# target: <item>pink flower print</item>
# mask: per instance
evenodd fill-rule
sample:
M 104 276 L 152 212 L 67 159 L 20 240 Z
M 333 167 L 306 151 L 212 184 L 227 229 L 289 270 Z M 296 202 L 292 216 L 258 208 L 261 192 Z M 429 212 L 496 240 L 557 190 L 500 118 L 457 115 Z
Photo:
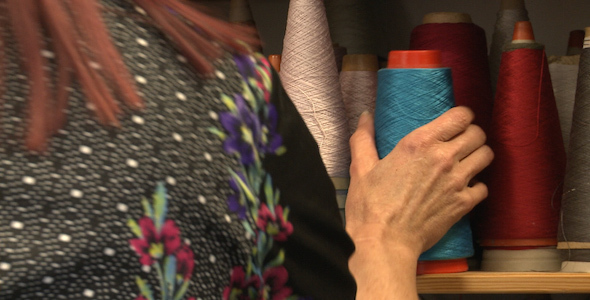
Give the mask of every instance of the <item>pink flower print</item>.
M 149 300 L 142 295 L 140 295 L 136 298 L 134 299 L 137 300 Z
M 165 221 L 165 222 L 160 233 L 157 232 L 153 221 L 150 217 L 145 216 L 139 220 L 139 224 L 142 234 L 141 238 L 130 239 L 130 243 L 134 249 L 140 256 L 140 263 L 143 265 L 152 265 L 155 259 L 159 258 L 163 254 L 169 255 L 175 252 L 180 246 L 181 242 L 179 236 L 180 232 L 174 221 L 170 220 Z M 164 247 L 164 253 L 157 254 L 157 251 L 154 251 L 159 245 L 160 247 L 163 241 Z
M 260 282 L 257 276 L 254 276 L 248 279 L 246 277 L 243 267 L 237 266 L 232 269 L 230 284 L 224 289 L 223 294 L 223 300 L 251 300 L 249 288 L 253 288 L 256 292 L 260 286 Z
M 130 242 L 131 245 L 140 257 L 140 263 L 143 265 L 151 265 L 154 261 L 150 254 L 150 250 L 151 244 L 157 242 L 156 234 L 156 230 L 153 222 L 151 218 L 147 217 L 144 217 L 139 220 L 139 225 L 141 229 L 142 234 L 142 238 L 131 239 Z
M 165 254 L 170 255 L 174 253 L 181 245 L 180 235 L 180 231 L 179 229 L 173 220 L 166 220 L 163 225 L 160 234 L 160 239 L 164 244 Z
M 289 235 L 291 235 L 293 231 L 293 225 L 284 218 L 282 206 L 278 205 L 275 208 L 275 214 L 273 214 L 265 203 L 263 203 L 260 208 L 258 214 L 257 226 L 261 230 L 272 236 L 276 241 L 286 241 Z
M 194 253 L 188 245 L 184 244 L 178 249 L 176 254 L 177 262 L 177 273 L 182 275 L 185 281 L 188 281 L 192 275 L 193 270 L 194 266 Z
M 271 94 L 269 90 L 265 87 L 263 82 L 257 82 L 256 84 L 258 89 L 263 92 L 263 99 L 264 99 L 266 103 L 270 103 Z
M 260 291 L 264 294 L 259 296 L 263 299 L 276 300 L 285 299 L 292 294 L 292 289 L 286 286 L 285 285 L 288 279 L 288 273 L 286 269 L 282 266 L 278 266 L 266 270 L 263 275 L 264 282 L 264 286 Z

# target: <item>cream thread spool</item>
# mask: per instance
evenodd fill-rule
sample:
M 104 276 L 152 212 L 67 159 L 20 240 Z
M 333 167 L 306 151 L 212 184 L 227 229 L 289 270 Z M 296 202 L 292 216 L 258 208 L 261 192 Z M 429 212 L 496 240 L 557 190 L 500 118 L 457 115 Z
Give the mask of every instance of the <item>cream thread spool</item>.
M 322 0 L 290 0 L 289 10 L 281 60 L 280 76 L 286 91 L 298 110 L 319 146 L 320 154 L 330 177 L 349 178 L 350 150 L 348 142 L 350 135 L 347 128 L 346 117 L 341 91 L 335 58 L 324 8 Z
M 343 59 L 343 68 L 340 74 L 340 82 L 342 90 L 344 104 L 346 111 L 348 123 L 348 127 L 351 134 L 356 130 L 357 124 L 361 113 L 365 111 L 373 112 L 375 108 L 376 93 L 377 87 L 377 82 L 378 60 L 376 55 L 372 54 L 353 54 L 349 55 L 345 55 Z

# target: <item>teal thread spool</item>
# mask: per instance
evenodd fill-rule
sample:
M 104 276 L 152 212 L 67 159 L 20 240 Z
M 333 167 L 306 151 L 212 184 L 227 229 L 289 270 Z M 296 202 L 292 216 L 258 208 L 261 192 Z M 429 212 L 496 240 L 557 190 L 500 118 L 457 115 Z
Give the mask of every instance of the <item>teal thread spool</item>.
M 415 50 L 413 51 L 391 51 L 389 55 L 388 68 L 379 70 L 375 117 L 376 142 L 379 158 L 385 157 L 403 137 L 415 129 L 430 122 L 455 105 L 452 84 L 451 69 L 441 67 L 440 50 Z M 418 267 L 418 274 L 463 272 L 468 269 L 466 258 L 474 254 L 471 230 L 468 217 L 464 217 L 452 227 L 439 242 L 420 256 Z

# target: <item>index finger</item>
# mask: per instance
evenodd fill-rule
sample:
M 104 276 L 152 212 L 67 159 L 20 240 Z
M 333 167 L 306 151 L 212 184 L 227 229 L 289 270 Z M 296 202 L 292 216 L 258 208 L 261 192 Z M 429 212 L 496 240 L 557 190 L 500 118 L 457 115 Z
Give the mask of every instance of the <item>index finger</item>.
M 352 177 L 357 176 L 361 176 L 369 172 L 378 161 L 379 159 L 375 143 L 375 137 L 374 120 L 371 114 L 365 111 L 360 117 L 357 129 L 350 139 L 351 157 L 350 173 Z
M 450 140 L 459 134 L 465 131 L 475 118 L 475 116 L 471 109 L 463 106 L 453 107 L 429 123 L 419 128 L 419 130 L 426 132 L 435 140 L 445 142 Z

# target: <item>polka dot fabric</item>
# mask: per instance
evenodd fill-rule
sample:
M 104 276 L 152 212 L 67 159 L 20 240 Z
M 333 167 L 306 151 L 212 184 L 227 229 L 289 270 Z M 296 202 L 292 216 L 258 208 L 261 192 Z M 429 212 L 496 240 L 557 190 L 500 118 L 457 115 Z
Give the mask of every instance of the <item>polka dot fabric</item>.
M 1 122 L 0 143 L 0 299 L 134 299 L 138 297 L 137 276 L 156 282 L 156 271 L 139 263 L 139 257 L 129 243 L 135 236 L 127 224 L 129 219 L 138 220 L 145 214 L 141 198 L 150 199 L 158 183 L 163 183 L 167 190 L 168 205 L 167 217 L 174 220 L 181 234 L 182 243 L 190 246 L 194 255 L 192 282 L 186 294 L 198 299 L 219 299 L 228 282 L 232 266 L 245 265 L 251 246 L 244 229 L 235 214 L 229 211 L 226 200 L 231 191 L 228 180 L 228 169 L 236 168 L 240 162 L 223 151 L 222 141 L 208 131 L 209 127 L 219 127 L 219 112 L 226 108 L 219 98 L 221 94 L 232 94 L 241 91 L 242 81 L 234 62 L 229 57 L 216 62 L 217 71 L 212 78 L 205 79 L 195 74 L 185 60 L 177 54 L 156 29 L 133 16 L 140 13 L 128 1 L 106 1 L 102 4 L 120 12 L 106 12 L 105 17 L 111 33 L 138 85 L 146 106 L 142 111 L 125 110 L 120 129 L 109 128 L 98 124 L 78 86 L 72 86 L 67 125 L 52 138 L 47 155 L 24 152 L 23 139 L 26 116 L 26 79 L 19 71 L 15 49 L 7 49 L 7 78 L 5 98 L 0 109 Z M 56 58 L 48 49 L 43 54 L 51 60 Z

